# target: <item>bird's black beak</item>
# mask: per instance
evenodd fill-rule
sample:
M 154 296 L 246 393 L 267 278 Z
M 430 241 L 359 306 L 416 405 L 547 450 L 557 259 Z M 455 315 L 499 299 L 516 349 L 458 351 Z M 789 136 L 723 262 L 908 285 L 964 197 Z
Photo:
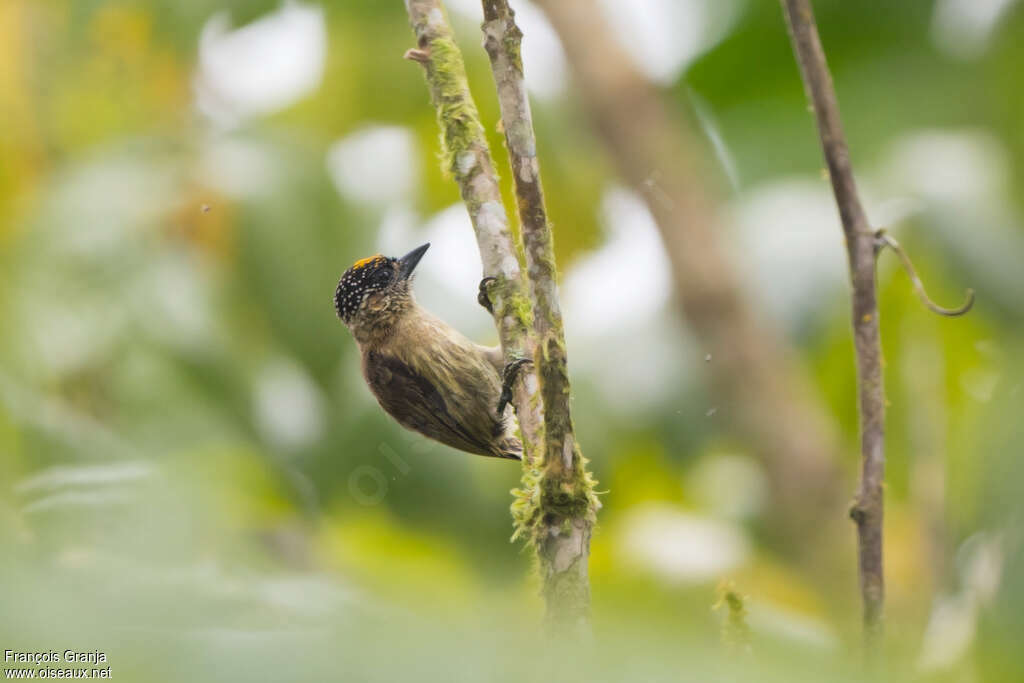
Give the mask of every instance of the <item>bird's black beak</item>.
M 414 249 L 399 259 L 400 269 L 399 274 L 402 279 L 408 279 L 412 274 L 417 265 L 430 246 L 430 243 L 427 243 Z

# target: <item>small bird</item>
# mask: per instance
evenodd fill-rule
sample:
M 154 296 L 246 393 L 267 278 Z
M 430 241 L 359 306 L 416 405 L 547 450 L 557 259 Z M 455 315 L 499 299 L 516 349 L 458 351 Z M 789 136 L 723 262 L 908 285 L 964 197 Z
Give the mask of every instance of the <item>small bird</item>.
M 404 427 L 452 447 L 470 453 L 509 459 L 522 459 L 522 443 L 513 435 L 514 421 L 503 416 L 516 370 L 524 361 L 517 361 L 504 368 L 501 348 L 479 346 L 418 305 L 411 290 L 411 275 L 430 245 L 425 244 L 396 259 L 378 254 L 355 262 L 341 277 L 334 295 L 335 312 L 351 332 L 362 354 L 362 369 L 367 384 L 383 409 Z M 486 279 L 481 284 L 481 303 L 485 303 Z

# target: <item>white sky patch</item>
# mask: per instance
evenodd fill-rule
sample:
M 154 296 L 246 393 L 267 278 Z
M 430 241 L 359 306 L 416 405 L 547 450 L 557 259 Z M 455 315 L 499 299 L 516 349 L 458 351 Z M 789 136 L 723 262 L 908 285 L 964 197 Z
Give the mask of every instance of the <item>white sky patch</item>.
M 922 130 L 903 137 L 892 145 L 883 164 L 882 171 L 887 186 L 908 192 L 925 200 L 943 203 L 997 203 L 1005 197 L 1009 174 L 1009 163 L 999 142 L 986 133 L 972 130 Z
M 203 145 L 200 166 L 200 173 L 204 184 L 232 198 L 241 199 L 257 196 L 270 191 L 278 181 L 279 169 L 271 151 L 263 144 L 235 136 L 213 136 Z
M 279 359 L 265 366 L 257 377 L 253 407 L 255 420 L 264 437 L 276 447 L 288 449 L 309 445 L 321 437 L 324 427 L 324 408 L 319 389 L 305 371 L 289 359 Z
M 224 11 L 214 14 L 203 27 L 199 41 L 199 71 L 195 79 L 196 103 L 199 110 L 221 126 L 231 128 L 247 117 L 271 113 L 283 109 L 315 90 L 322 80 L 327 48 L 327 35 L 324 14 L 322 8 L 287 1 L 282 7 L 245 26 L 232 30 L 229 12 Z
M 426 241 L 421 233 L 417 233 L 418 218 L 415 212 L 404 205 L 397 204 L 386 209 L 377 230 L 377 246 L 381 253 L 388 256 L 400 256 Z M 422 261 L 417 268 L 418 272 L 425 265 Z
M 477 0 L 448 0 L 445 4 L 450 11 L 479 24 L 483 21 L 483 14 L 481 2 Z
M 934 602 L 927 627 L 923 638 L 922 649 L 917 662 L 919 669 L 929 673 L 949 669 L 964 657 L 974 640 L 977 626 L 977 608 L 975 602 L 970 596 L 962 595 L 938 596 Z
M 733 207 L 739 247 L 736 252 L 746 267 L 740 271 L 747 274 L 745 285 L 753 297 L 772 311 L 772 316 L 781 316 L 792 323 L 845 287 L 847 268 L 841 227 L 828 182 L 799 178 L 769 182 L 755 187 L 741 195 Z
M 621 45 L 633 58 L 637 65 L 651 80 L 666 84 L 674 82 L 690 63 L 707 51 L 725 37 L 739 16 L 745 4 L 744 0 L 634 0 L 628 3 L 617 0 L 601 0 L 600 4 Z
M 986 50 L 1000 19 L 1018 0 L 937 0 L 933 12 L 931 30 L 932 39 L 935 45 L 946 54 L 957 59 L 970 60 L 980 57 Z
M 651 412 L 663 409 L 666 401 L 676 396 L 699 376 L 691 372 L 694 344 L 687 330 L 672 310 L 663 310 L 658 314 L 637 323 L 632 328 L 620 328 L 601 335 L 567 322 L 566 333 L 572 356 L 572 364 L 596 389 L 601 399 L 608 404 L 610 410 L 621 416 L 649 416 Z
M 477 303 L 477 292 L 482 275 L 479 251 L 466 207 L 461 203 L 457 203 L 430 218 L 421 234 L 425 238 L 409 246 L 407 250 L 429 240 L 431 247 L 416 270 L 423 286 L 417 287 L 417 297 L 429 308 L 462 332 L 479 341 L 496 337 L 491 316 Z
M 568 79 L 568 70 L 564 52 L 557 34 L 542 11 L 532 3 L 525 1 L 515 3 L 516 22 L 524 34 L 522 45 L 522 56 L 527 88 L 534 95 L 545 99 L 554 97 L 564 92 Z M 452 12 L 478 27 L 483 21 L 482 8 L 480 0 L 450 0 L 446 4 Z
M 550 98 L 559 95 L 565 90 L 568 79 L 568 67 L 560 40 L 544 14 L 532 3 L 524 2 L 516 6 L 517 22 L 524 34 L 522 49 L 522 57 L 526 83 L 530 92 L 539 97 Z
M 382 254 L 399 257 L 425 242 L 430 242 L 431 246 L 415 270 L 414 291 L 417 301 L 425 308 L 470 338 L 482 343 L 496 342 L 496 334 L 491 317 L 476 301 L 481 274 L 480 256 L 466 206 L 459 202 L 435 214 L 422 223 L 411 210 L 400 208 L 389 209 L 381 222 L 378 244 Z
M 609 235 L 605 244 L 595 251 L 577 260 L 567 272 L 564 281 L 565 314 L 573 326 L 589 334 L 607 333 L 615 329 L 631 329 L 635 324 L 661 314 L 668 300 L 671 278 L 669 264 L 655 222 L 641 199 L 632 192 L 616 187 L 607 192 L 602 201 L 603 216 Z
M 413 210 L 402 204 L 397 204 L 387 208 L 382 217 L 377 232 L 377 246 L 381 254 L 389 256 L 399 256 L 424 242 L 422 233 L 417 233 L 418 217 Z M 424 265 L 422 261 L 417 268 L 417 272 Z
M 751 552 L 750 542 L 739 527 L 730 523 L 693 515 L 677 507 L 665 504 L 646 504 L 627 512 L 616 528 L 618 541 L 614 546 L 623 563 L 651 573 L 669 583 L 696 583 L 721 579 L 721 574 L 735 569 L 747 560 Z
M 348 198 L 363 202 L 385 204 L 395 202 L 407 197 L 418 183 L 418 156 L 416 140 L 410 130 L 402 126 L 376 125 L 357 131 L 334 143 L 327 152 L 326 163 L 328 171 L 338 190 Z
M 669 304 L 671 284 L 670 269 L 656 225 L 641 199 L 631 192 L 613 187 L 605 195 L 602 204 L 608 239 L 599 249 L 581 257 L 567 269 L 563 280 L 561 299 L 574 366 L 582 370 L 616 411 L 635 414 L 648 410 L 678 390 L 683 381 L 688 336 L 676 317 L 666 310 Z
M 976 636 L 978 619 L 981 609 L 992 602 L 1000 586 L 1005 560 L 1000 534 L 980 532 L 966 539 L 957 553 L 956 571 L 960 579 L 958 592 L 937 597 L 933 605 L 928 625 L 925 631 L 917 664 L 919 670 L 928 673 L 944 671 L 953 667 L 969 653 Z

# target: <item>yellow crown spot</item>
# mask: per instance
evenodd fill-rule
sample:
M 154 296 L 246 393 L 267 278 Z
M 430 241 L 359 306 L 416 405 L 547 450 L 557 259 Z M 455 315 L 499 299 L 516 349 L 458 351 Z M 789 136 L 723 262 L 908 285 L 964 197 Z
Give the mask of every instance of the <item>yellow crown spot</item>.
M 361 269 L 373 263 L 383 259 L 383 256 L 379 254 L 359 260 L 353 264 L 352 269 L 357 270 Z

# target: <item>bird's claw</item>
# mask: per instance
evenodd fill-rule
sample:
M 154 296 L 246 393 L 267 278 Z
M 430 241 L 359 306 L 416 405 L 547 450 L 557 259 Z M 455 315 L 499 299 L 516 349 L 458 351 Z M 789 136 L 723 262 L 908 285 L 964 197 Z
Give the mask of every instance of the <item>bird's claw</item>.
M 477 301 L 480 305 L 493 315 L 493 306 L 491 302 L 488 288 L 490 284 L 497 281 L 497 278 L 490 276 L 482 278 L 479 284 Z
M 499 416 L 503 414 L 506 407 L 512 400 L 512 395 L 513 387 L 521 369 L 524 365 L 533 363 L 531 359 L 524 357 L 518 357 L 506 364 L 503 371 L 502 384 L 502 389 L 499 400 L 497 411 Z

